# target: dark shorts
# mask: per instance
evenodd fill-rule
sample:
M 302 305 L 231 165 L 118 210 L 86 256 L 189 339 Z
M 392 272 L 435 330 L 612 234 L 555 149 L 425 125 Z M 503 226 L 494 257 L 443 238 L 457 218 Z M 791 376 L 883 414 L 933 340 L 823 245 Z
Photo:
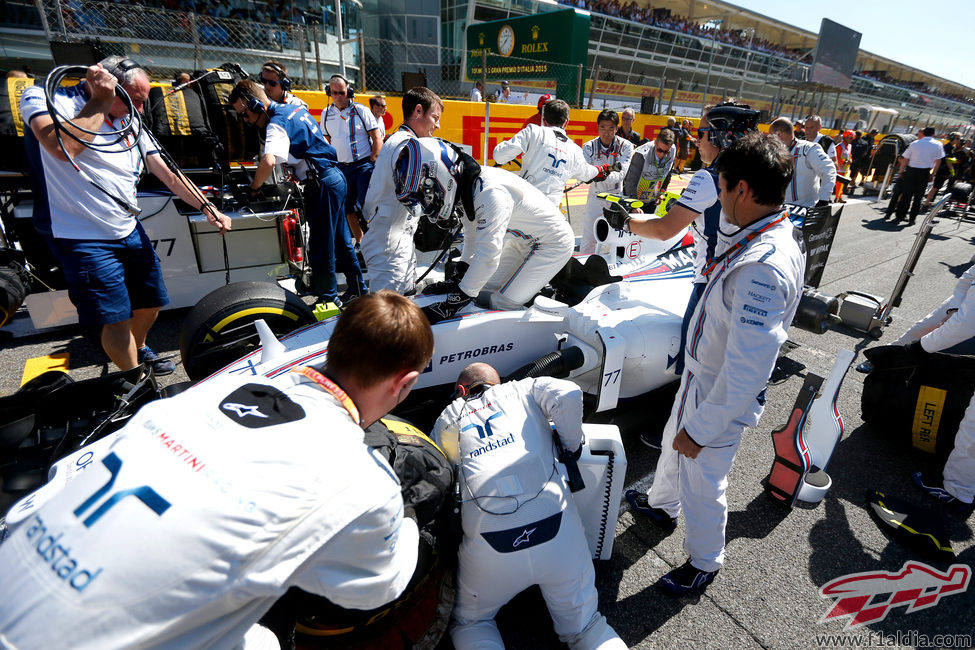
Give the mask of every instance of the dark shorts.
M 169 302 L 159 260 L 140 222 L 130 235 L 120 240 L 86 240 L 53 238 L 52 241 L 69 286 L 69 297 L 76 308 L 82 325 L 103 325 L 121 322 L 131 318 L 133 309 L 162 307 Z

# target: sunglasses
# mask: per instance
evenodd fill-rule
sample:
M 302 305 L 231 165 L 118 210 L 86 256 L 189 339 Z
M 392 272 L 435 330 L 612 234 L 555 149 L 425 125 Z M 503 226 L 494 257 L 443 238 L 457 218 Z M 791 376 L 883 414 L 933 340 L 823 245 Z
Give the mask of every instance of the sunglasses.
M 336 90 L 331 90 L 331 95 L 343 96 L 347 94 L 345 90 L 340 91 Z
M 703 127 L 698 129 L 698 138 L 701 139 L 703 138 L 705 134 L 713 130 L 711 127 Z
M 272 87 L 276 87 L 278 86 L 280 82 L 262 77 L 261 76 L 261 81 L 263 85 L 268 85 Z
M 669 154 L 670 150 L 669 148 L 664 150 L 655 147 L 655 150 L 658 155 L 663 156 Z

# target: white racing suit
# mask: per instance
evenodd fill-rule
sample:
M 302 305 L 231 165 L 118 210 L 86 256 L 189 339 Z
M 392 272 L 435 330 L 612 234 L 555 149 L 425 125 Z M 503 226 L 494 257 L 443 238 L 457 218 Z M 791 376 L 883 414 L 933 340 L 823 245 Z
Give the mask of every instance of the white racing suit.
M 728 477 L 744 428 L 757 425 L 764 406 L 764 389 L 797 308 L 803 281 L 804 256 L 793 236 L 794 228 L 787 218 L 758 235 L 750 244 L 734 249 L 734 245 L 780 217 L 777 211 L 728 238 L 733 227 L 722 219 L 717 264 L 692 315 L 685 352 L 685 370 L 664 434 L 654 482 L 648 494 L 648 503 L 674 517 L 683 511 L 686 527 L 684 547 L 694 567 L 704 571 L 717 571 L 724 562 L 724 532 L 727 519 L 726 487 Z M 702 449 L 695 460 L 677 454 L 672 447 L 675 436 L 682 428 Z
M 893 344 L 909 344 L 919 340 L 922 348 L 928 352 L 944 351 L 975 337 L 975 265 L 966 271 L 956 285 L 953 295 L 933 312 L 917 323 Z M 966 503 L 975 502 L 975 395 L 966 410 L 956 435 L 954 445 L 943 470 L 944 488 L 958 499 Z M 949 308 L 958 310 L 948 315 Z
M 520 178 L 502 169 L 482 167 L 480 175 L 473 183 L 474 222 L 463 216 L 464 242 L 460 260 L 470 265 L 458 288 L 469 297 L 477 297 L 482 290 L 490 293 L 485 299 L 493 309 L 519 309 L 553 278 L 571 257 L 574 244 L 573 232 L 562 213 L 539 191 Z
M 584 159 L 582 151 L 566 134 L 563 128 L 555 127 L 546 127 L 530 124 L 516 134 L 510 139 L 497 144 L 493 153 L 493 160 L 502 165 L 514 160 L 518 155 L 523 155 L 520 176 L 543 193 L 558 207 L 561 203 L 566 181 L 572 178 L 582 181 L 587 181 L 598 175 L 599 170 Z
M 586 143 L 582 148 L 585 161 L 598 167 L 604 164 L 613 165 L 618 162 L 623 166 L 620 171 L 610 173 L 605 180 L 590 183 L 581 229 L 580 253 L 590 254 L 595 252 L 596 242 L 594 232 L 594 224 L 603 214 L 602 209 L 609 204 L 596 197 L 600 193 L 622 194 L 623 179 L 627 172 L 633 154 L 634 146 L 630 141 L 615 135 L 611 146 L 605 148 L 598 137 Z
M 418 225 L 416 219 L 410 211 L 396 199 L 393 170 L 401 145 L 417 135 L 407 126 L 403 124 L 398 130 L 389 136 L 383 144 L 375 164 L 363 205 L 363 212 L 368 228 L 361 241 L 360 248 L 367 266 L 369 278 L 369 288 L 372 293 L 386 288 L 404 295 L 415 288 L 416 274 L 416 255 L 413 238 Z
M 504 648 L 494 618 L 499 609 L 519 592 L 535 584 L 539 585 L 560 639 L 572 648 L 626 648 L 598 611 L 593 567 L 582 524 L 569 491 L 555 465 L 553 424 L 563 447 L 574 452 L 582 443 L 582 392 L 575 384 L 564 380 L 543 378 L 523 380 L 490 387 L 479 395 L 455 400 L 438 419 L 432 437 L 459 471 L 463 536 L 460 546 L 457 589 L 450 637 L 458 650 Z
M 793 177 L 786 190 L 785 203 L 811 207 L 821 200 L 828 201 L 833 193 L 836 179 L 836 167 L 819 144 L 794 138 L 790 151 L 794 161 Z
M 296 586 L 347 608 L 372 609 L 397 598 L 409 582 L 416 565 L 418 534 L 414 520 L 404 518 L 399 483 L 388 464 L 363 444 L 363 432 L 344 407 L 312 381 L 293 371 L 271 380 L 261 377 L 216 379 L 171 398 L 150 403 L 137 412 L 105 454 L 23 522 L 0 547 L 0 648 L 238 648 L 248 631 L 289 587 Z

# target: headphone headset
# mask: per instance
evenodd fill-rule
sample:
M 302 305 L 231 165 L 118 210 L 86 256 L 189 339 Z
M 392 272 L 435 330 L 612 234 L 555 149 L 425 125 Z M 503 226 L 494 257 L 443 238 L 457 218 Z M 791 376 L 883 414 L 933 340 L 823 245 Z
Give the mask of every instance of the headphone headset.
M 142 69 L 141 65 L 129 58 L 124 58 L 112 67 L 106 70 L 115 76 L 120 85 L 124 83 L 126 73 L 131 70 L 136 69 Z
M 350 102 L 354 100 L 355 95 L 354 84 L 342 75 L 340 74 L 334 74 L 329 78 L 329 82 L 335 79 L 341 79 L 347 84 L 347 96 Z M 330 83 L 326 86 L 325 91 L 327 96 L 331 97 Z
M 272 62 L 268 62 L 263 65 L 261 69 L 266 68 L 278 74 L 281 87 L 284 92 L 289 92 L 291 88 L 291 82 L 284 70 L 280 65 Z
M 266 112 L 264 105 L 257 97 L 250 95 L 245 97 L 246 101 L 246 109 L 250 112 L 256 114 L 262 114 Z

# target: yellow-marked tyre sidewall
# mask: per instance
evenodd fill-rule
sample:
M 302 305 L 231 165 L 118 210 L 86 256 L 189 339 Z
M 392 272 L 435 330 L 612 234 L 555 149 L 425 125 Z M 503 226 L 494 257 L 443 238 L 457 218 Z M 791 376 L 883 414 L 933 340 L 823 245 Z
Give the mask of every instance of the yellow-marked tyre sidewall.
M 180 332 L 180 350 L 184 368 L 190 379 L 198 380 L 206 377 L 252 351 L 257 345 L 256 331 L 250 324 L 262 318 L 270 327 L 276 336 L 280 337 L 298 328 L 315 322 L 314 313 L 297 295 L 269 282 L 238 282 L 219 288 L 200 300 L 183 321 Z

